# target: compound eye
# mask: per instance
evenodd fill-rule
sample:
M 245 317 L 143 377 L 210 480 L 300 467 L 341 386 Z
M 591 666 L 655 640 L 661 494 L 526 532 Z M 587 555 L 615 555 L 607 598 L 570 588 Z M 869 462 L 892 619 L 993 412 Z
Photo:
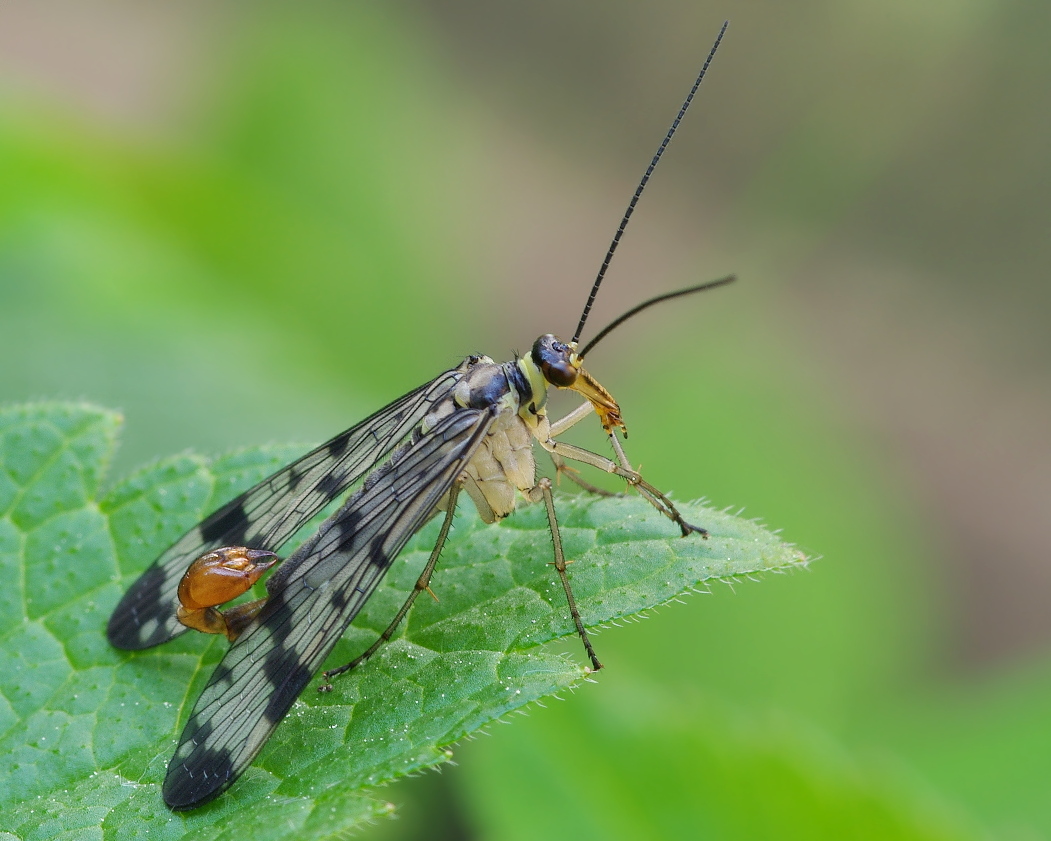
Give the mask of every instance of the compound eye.
M 567 388 L 573 385 L 578 375 L 577 369 L 565 359 L 555 360 L 545 360 L 541 365 L 541 370 L 544 376 L 551 384 L 561 388 Z
M 560 341 L 552 334 L 545 334 L 537 339 L 533 346 L 531 355 L 533 361 L 548 382 L 560 388 L 567 388 L 573 385 L 578 375 L 578 368 L 572 364 L 572 348 Z

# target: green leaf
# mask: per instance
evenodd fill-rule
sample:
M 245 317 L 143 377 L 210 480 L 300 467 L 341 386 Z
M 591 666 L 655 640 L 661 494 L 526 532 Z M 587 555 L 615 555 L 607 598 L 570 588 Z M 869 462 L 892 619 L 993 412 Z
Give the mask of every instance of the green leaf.
M 290 460 L 302 449 L 283 447 L 248 450 L 212 460 L 185 454 L 153 463 L 100 495 L 99 482 L 116 443 L 120 416 L 89 405 L 41 404 L 0 409 L 0 563 L 6 585 L 0 597 L 0 756 L 0 830 L 24 839 L 71 837 L 271 838 L 336 836 L 392 810 L 370 787 L 449 760 L 449 745 L 511 712 L 587 679 L 561 586 L 550 565 L 551 541 L 542 506 L 526 506 L 502 524 L 486 527 L 464 506 L 432 584 L 441 601 L 420 599 L 398 636 L 365 666 L 338 681 L 332 694 L 305 692 L 254 764 L 227 794 L 196 811 L 174 815 L 163 806 L 158 789 L 182 723 L 227 643 L 194 633 L 147 652 L 122 653 L 107 646 L 103 625 L 122 592 L 161 550 L 216 506 Z M 711 530 L 711 539 L 679 538 L 677 529 L 640 499 L 558 496 L 557 505 L 574 589 L 585 624 L 599 626 L 636 615 L 713 580 L 798 567 L 805 556 L 753 522 L 689 503 L 683 514 Z M 333 666 L 354 657 L 384 628 L 415 581 L 437 533 L 436 520 L 414 538 L 332 655 Z
M 458 771 L 468 781 L 466 803 L 479 838 L 519 841 L 540 838 L 570 838 L 576 841 L 621 841 L 625 839 L 772 839 L 788 841 L 973 841 L 990 837 L 887 756 L 843 749 L 828 733 L 783 711 L 759 713 L 721 702 L 699 691 L 676 694 L 636 673 L 624 680 L 620 668 L 606 691 L 582 693 L 569 704 L 501 731 L 500 744 L 482 743 Z M 586 763 L 586 773 L 572 773 L 572 783 L 553 791 L 549 781 L 569 778 L 567 771 Z

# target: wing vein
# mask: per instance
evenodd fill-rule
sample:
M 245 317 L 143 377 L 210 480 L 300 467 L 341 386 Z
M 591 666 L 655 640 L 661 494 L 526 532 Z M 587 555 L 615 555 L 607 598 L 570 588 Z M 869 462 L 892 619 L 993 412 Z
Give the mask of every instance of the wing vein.
M 202 693 L 187 722 L 164 783 L 165 800 L 174 808 L 188 808 L 216 796 L 249 764 L 312 677 L 411 536 L 428 520 L 491 428 L 496 409 L 457 409 L 396 453 L 281 566 L 282 577 L 269 580 L 269 599 L 257 618 L 232 645 Z

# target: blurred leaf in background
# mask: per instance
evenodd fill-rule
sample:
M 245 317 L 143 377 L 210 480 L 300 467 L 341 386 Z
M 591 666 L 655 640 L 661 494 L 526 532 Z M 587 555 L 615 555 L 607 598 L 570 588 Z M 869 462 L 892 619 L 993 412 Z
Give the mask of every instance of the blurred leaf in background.
M 363 410 L 353 391 L 391 397 L 403 391 L 406 367 L 422 380 L 447 362 L 420 352 L 419 339 L 436 325 L 455 323 L 456 304 L 443 294 L 440 226 L 424 223 L 456 195 L 447 191 L 442 171 L 456 166 L 456 150 L 443 155 L 440 92 L 422 89 L 418 79 L 427 77 L 425 54 L 377 11 L 362 10 L 337 28 L 325 26 L 318 15 L 274 11 L 257 18 L 214 18 L 217 55 L 197 46 L 214 77 L 175 134 L 160 139 L 112 132 L 54 104 L 8 94 L 2 132 L 4 327 L 14 363 L 2 369 L 6 392 L 81 391 L 103 396 L 150 417 L 157 437 L 226 444 L 273 429 L 271 415 L 300 416 L 305 394 L 332 392 L 328 408 Z M 169 408 L 185 400 L 183 417 L 173 418 Z M 176 433 L 189 419 L 197 434 Z M 128 458 L 145 455 L 135 442 Z
M 698 303 L 648 314 L 588 362 L 624 406 L 634 458 L 662 488 L 742 507 L 824 557 L 807 573 L 723 591 L 599 637 L 608 670 L 597 686 L 457 750 L 458 767 L 390 789 L 403 817 L 374 831 L 508 839 L 566 832 L 601 838 L 694 834 L 716 837 L 1049 837 L 1051 572 L 1043 529 L 1051 513 L 1048 178 L 1051 7 L 1017 1 L 948 4 L 574 3 L 209 4 L 149 9 L 117 0 L 5 4 L 0 44 L 0 398 L 85 397 L 125 408 L 130 436 L 117 469 L 189 446 L 208 451 L 269 440 L 315 440 L 331 434 L 471 351 L 503 358 L 544 331 L 569 331 L 631 189 L 724 16 L 734 21 L 713 73 L 637 213 L 594 316 L 597 324 L 648 294 L 737 271 L 744 282 Z

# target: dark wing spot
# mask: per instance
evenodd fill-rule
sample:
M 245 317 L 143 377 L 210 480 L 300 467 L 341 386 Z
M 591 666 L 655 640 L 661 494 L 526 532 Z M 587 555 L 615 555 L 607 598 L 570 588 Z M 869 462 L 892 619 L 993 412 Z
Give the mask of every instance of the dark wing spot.
M 111 644 L 118 648 L 126 650 L 136 650 L 158 644 L 169 638 L 171 633 L 164 623 L 174 614 L 174 606 L 165 602 L 161 596 L 167 576 L 163 568 L 155 564 L 148 569 L 125 594 L 111 616 L 107 626 L 107 636 Z M 150 620 L 158 620 L 159 624 L 151 636 L 145 638 L 139 629 Z
M 347 448 L 351 437 L 352 428 L 330 440 L 327 445 L 327 449 L 330 457 L 334 459 L 338 459 L 343 455 Z
M 380 569 L 384 569 L 391 563 L 391 558 L 384 552 L 382 539 L 378 539 L 371 542 L 368 549 L 368 557 L 369 563 Z
M 344 509 L 344 511 L 336 522 L 333 523 L 333 527 L 338 529 L 338 545 L 341 547 L 348 545 L 359 528 L 363 517 L 362 512 L 356 509 Z
M 263 712 L 265 719 L 275 725 L 281 721 L 302 691 L 310 681 L 312 676 L 308 670 L 298 666 L 288 674 L 277 691 L 272 694 Z
M 177 760 L 170 764 L 162 789 L 164 801 L 172 810 L 182 810 L 194 808 L 214 798 L 228 787 L 234 781 L 232 756 L 228 749 L 206 751 L 193 762 L 193 770 L 188 769 L 185 764 Z
M 310 471 L 301 467 L 297 464 L 293 464 L 287 469 L 288 487 L 289 490 L 297 490 L 300 484 Z
M 342 489 L 342 484 L 341 477 L 333 473 L 328 473 L 319 480 L 316 484 L 316 490 L 326 498 L 330 499 L 337 495 Z
M 249 525 L 249 521 L 240 499 L 233 504 L 217 512 L 202 523 L 199 528 L 202 539 L 205 543 L 230 546 L 242 544 Z
M 213 730 L 213 724 L 211 720 L 206 720 L 194 729 L 194 739 L 201 744 L 209 738 Z
M 349 595 L 345 589 L 341 589 L 335 592 L 334 592 L 331 598 L 331 602 L 334 609 L 339 612 L 343 611 L 349 603 Z
M 292 623 L 288 621 L 280 622 L 270 625 L 264 620 L 263 624 L 267 625 L 271 638 L 270 642 L 271 646 L 265 657 L 261 666 L 262 673 L 266 679 L 275 689 L 279 688 L 287 677 L 290 668 L 295 666 L 298 658 L 295 652 L 287 644 L 292 628 Z M 266 608 L 268 611 L 274 603 L 273 598 Z

